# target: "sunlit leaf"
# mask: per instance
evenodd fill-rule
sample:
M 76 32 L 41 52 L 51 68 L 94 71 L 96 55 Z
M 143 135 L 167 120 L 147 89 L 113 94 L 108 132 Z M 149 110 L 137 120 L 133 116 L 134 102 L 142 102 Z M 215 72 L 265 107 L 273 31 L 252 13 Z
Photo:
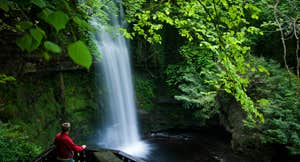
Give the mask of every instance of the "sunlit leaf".
M 43 0 L 31 0 L 31 4 L 32 3 L 36 5 L 41 8 L 47 7 L 45 6 L 47 5 L 46 2 Z
M 61 53 L 61 49 L 56 43 L 49 41 L 45 41 L 44 43 L 44 47 L 48 50 L 54 53 Z
M 67 23 L 69 19 L 68 15 L 61 11 L 56 11 L 47 16 L 47 14 L 46 12 L 43 16 L 42 14 L 42 19 L 44 20 L 55 28 L 58 33 L 60 30 L 65 28 L 65 26 Z
M 32 39 L 32 38 L 29 34 L 25 34 L 25 35 L 20 38 L 19 37 L 16 41 L 16 44 L 23 50 L 31 51 Z
M 76 41 L 78 42 L 73 43 L 68 46 L 68 53 L 72 60 L 76 63 L 88 69 L 89 69 L 90 65 L 91 67 L 92 61 L 92 57 L 87 46 L 86 46 L 84 42 L 80 41 Z

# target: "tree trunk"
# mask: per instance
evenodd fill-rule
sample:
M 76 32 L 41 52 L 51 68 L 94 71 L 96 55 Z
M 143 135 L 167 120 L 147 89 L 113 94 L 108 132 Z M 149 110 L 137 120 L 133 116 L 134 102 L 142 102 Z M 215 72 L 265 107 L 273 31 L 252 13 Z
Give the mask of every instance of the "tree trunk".
M 60 102 L 62 106 L 61 107 L 61 113 L 62 121 L 65 121 L 66 119 L 65 114 L 66 116 L 65 111 L 66 107 L 65 100 L 65 87 L 64 83 L 63 72 L 59 72 L 60 86 L 60 95 L 59 93 L 60 98 Z

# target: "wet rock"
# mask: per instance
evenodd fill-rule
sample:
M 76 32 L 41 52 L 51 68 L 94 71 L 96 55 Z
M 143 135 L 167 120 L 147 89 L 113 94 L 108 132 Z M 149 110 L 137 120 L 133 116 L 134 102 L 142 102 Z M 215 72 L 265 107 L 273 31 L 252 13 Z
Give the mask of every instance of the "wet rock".
M 152 133 L 151 132 L 150 137 L 161 138 L 174 139 L 179 140 L 183 140 L 187 141 L 185 140 L 190 140 L 192 137 L 185 135 L 174 135 L 166 133 L 156 132 L 157 133 Z
M 100 152 L 94 152 L 94 155 L 99 162 L 122 162 L 122 160 L 121 160 L 114 154 L 110 151 L 102 151 Z

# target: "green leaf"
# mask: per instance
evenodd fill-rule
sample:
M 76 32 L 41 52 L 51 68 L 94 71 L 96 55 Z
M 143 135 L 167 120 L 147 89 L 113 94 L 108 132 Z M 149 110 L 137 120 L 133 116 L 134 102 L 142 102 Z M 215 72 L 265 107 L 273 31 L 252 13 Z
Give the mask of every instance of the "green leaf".
M 51 57 L 47 52 L 44 52 L 43 55 L 45 60 L 48 61 L 52 58 Z
M 47 7 L 45 6 L 47 5 L 46 2 L 43 0 L 31 0 L 31 4 L 32 3 L 36 5 L 41 8 Z
M 32 51 L 38 48 L 41 42 L 36 41 L 38 40 L 32 39 L 32 43 L 31 46 L 30 51 Z
M 32 28 L 31 30 L 30 28 L 30 33 L 33 38 L 40 44 L 41 41 L 43 37 L 43 35 L 42 31 L 38 29 Z
M 45 13 L 42 15 L 41 15 L 43 20 L 44 20 L 55 28 L 58 33 L 60 30 L 65 28 L 65 26 L 67 23 L 69 19 L 68 15 L 61 11 L 56 11 L 47 16 L 47 13 Z
M 21 22 L 17 25 L 16 26 L 17 29 L 21 31 L 24 31 L 30 28 L 30 26 L 31 28 L 33 24 L 31 23 L 33 22 L 27 21 L 23 21 Z
M 74 16 L 72 19 L 73 21 L 81 27 L 86 29 L 90 31 L 94 31 L 95 30 L 92 25 L 89 24 L 89 23 L 82 19 L 77 16 Z
M 46 34 L 44 30 L 38 27 L 35 29 L 39 30 L 39 32 L 44 36 L 42 37 L 46 37 Z
M 44 43 L 44 47 L 48 50 L 54 53 L 61 53 L 61 49 L 58 45 L 53 42 L 49 41 L 45 41 Z
M 53 11 L 47 8 L 44 8 L 46 9 L 42 9 L 44 10 L 37 15 L 42 19 L 47 22 L 48 17 L 55 11 Z
M 35 50 L 36 49 L 40 46 L 42 38 L 43 38 L 44 35 L 45 37 L 45 33 L 42 29 L 38 28 L 32 28 L 31 30 L 30 28 L 30 33 L 33 39 L 32 41 L 31 50 Z
M 76 41 L 68 46 L 68 53 L 72 60 L 76 63 L 88 69 L 89 69 L 90 65 L 91 67 L 92 61 L 92 57 L 87 46 L 86 46 L 84 42 L 80 41 Z
M 260 99 L 256 101 L 260 104 L 260 105 L 264 107 L 269 105 L 270 104 L 269 100 L 265 99 Z
M 7 1 L 3 1 L 1 0 L 0 3 L 0 9 L 5 10 L 3 11 L 8 12 L 9 11 L 9 7 Z
M 16 81 L 16 79 L 14 77 L 5 75 L 6 74 L 1 74 L 0 72 L 0 83 L 4 84 L 10 81 Z
M 19 37 L 16 41 L 16 43 L 23 51 L 26 50 L 30 52 L 31 51 L 32 41 L 32 37 L 28 34 L 26 34 L 20 38 Z

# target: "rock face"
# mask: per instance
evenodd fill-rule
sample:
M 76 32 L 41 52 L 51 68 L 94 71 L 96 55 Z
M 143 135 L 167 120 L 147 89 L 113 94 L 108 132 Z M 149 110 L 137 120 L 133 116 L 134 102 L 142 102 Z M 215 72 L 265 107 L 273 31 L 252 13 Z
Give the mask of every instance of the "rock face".
M 110 151 L 104 150 L 106 151 L 96 152 L 93 153 L 96 158 L 98 161 L 99 162 L 122 162 L 122 160 L 121 160 L 115 155 Z
M 31 141 L 45 148 L 52 144 L 56 133 L 60 131 L 59 126 L 62 121 L 67 120 L 73 123 L 73 128 L 71 133 L 75 140 L 80 143 L 90 134 L 93 129 L 98 108 L 94 103 L 96 96 L 95 89 L 89 85 L 94 85 L 93 79 L 93 75 L 71 61 L 67 54 L 51 55 L 51 59 L 47 61 L 43 55 L 42 50 L 37 50 L 33 53 L 29 53 L 20 49 L 16 44 L 16 39 L 23 34 L 19 33 L 0 30 L 0 75 L 5 74 L 8 76 L 12 76 L 17 80 L 1 84 L 0 82 L 0 121 L 6 123 L 12 123 L 21 127 L 24 132 Z
M 15 42 L 17 38 L 21 35 L 21 33 L 7 32 L 1 31 L 0 34 L 1 35 L 0 42 L 0 49 L 1 47 L 0 56 L 0 73 L 11 75 L 15 77 L 22 76 L 23 74 L 30 73 L 53 72 L 62 71 L 79 70 L 83 70 L 84 68 L 72 62 L 68 55 L 64 53 L 60 55 L 50 55 L 51 59 L 47 61 L 44 57 L 41 51 L 32 53 L 29 53 L 25 51 L 21 51 L 21 49 L 17 46 Z
M 240 104 L 236 102 L 232 96 L 228 95 L 222 98 L 218 98 L 221 103 L 228 103 L 226 104 L 221 104 L 220 111 L 221 111 L 220 116 L 220 125 L 224 127 L 227 131 L 231 133 L 231 147 L 234 152 L 242 155 L 247 156 L 255 161 L 259 161 L 266 162 L 271 161 L 272 156 L 272 152 L 275 150 L 269 146 L 261 144 L 259 140 L 258 134 L 253 131 L 248 130 L 244 127 L 244 123 L 243 121 L 246 117 L 246 113 L 242 109 Z

